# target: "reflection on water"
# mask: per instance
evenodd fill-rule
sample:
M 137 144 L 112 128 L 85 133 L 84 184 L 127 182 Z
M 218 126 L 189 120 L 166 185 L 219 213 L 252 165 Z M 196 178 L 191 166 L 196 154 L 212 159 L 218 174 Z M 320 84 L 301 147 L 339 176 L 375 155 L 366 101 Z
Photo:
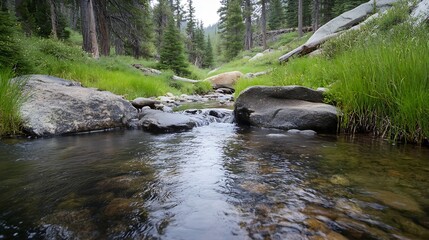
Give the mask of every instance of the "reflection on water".
M 41 239 L 121 239 L 126 238 L 143 239 L 429 239 L 429 149 L 412 146 L 393 146 L 385 142 L 362 137 L 351 139 L 333 136 L 308 136 L 261 129 L 241 129 L 229 124 L 216 123 L 184 133 L 161 135 L 154 135 L 138 131 L 123 131 L 33 140 L 5 140 L 0 143 L 0 239 L 20 238 Z

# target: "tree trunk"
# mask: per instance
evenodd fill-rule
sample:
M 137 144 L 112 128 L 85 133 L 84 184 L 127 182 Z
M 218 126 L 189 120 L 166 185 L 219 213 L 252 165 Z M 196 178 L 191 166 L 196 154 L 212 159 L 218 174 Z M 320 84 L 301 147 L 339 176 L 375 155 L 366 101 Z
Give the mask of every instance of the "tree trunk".
M 124 50 L 124 45 L 123 41 L 119 38 L 116 37 L 114 41 L 115 45 L 115 54 L 118 55 L 124 55 L 125 51 Z
M 261 12 L 261 21 L 262 39 L 262 43 L 264 51 L 266 48 L 267 50 L 266 34 L 267 29 L 266 28 L 267 23 L 266 22 L 266 0 L 261 0 L 262 7 Z M 303 0 L 299 0 L 301 1 Z
M 104 0 L 95 0 L 95 8 L 97 19 L 98 27 L 99 39 L 101 54 L 104 56 L 109 56 L 110 54 L 110 39 L 109 24 L 109 20 L 107 12 L 107 8 L 106 1 Z
M 94 9 L 92 0 L 81 0 L 81 13 L 82 17 L 81 18 L 82 24 L 83 46 L 83 50 L 91 54 L 93 58 L 98 59 L 99 57 L 99 53 L 96 32 L 96 26 L 94 13 Z
M 245 0 L 245 25 L 246 29 L 245 38 L 245 50 L 250 50 L 253 46 L 252 26 L 252 18 L 251 20 L 252 15 L 252 11 L 251 0 Z
M 313 0 L 313 22 L 312 20 L 313 26 L 313 31 L 315 32 L 319 28 L 320 22 L 320 0 Z
M 303 37 L 303 28 L 302 30 L 303 26 L 303 0 L 298 0 L 298 33 L 299 37 Z
M 56 8 L 54 0 L 49 0 L 50 9 L 51 25 L 51 35 L 53 39 L 58 39 L 57 28 L 57 21 Z
M 15 14 L 18 19 L 22 18 L 21 17 L 20 11 L 17 11 L 17 10 L 20 6 L 22 4 L 23 0 L 15 0 Z

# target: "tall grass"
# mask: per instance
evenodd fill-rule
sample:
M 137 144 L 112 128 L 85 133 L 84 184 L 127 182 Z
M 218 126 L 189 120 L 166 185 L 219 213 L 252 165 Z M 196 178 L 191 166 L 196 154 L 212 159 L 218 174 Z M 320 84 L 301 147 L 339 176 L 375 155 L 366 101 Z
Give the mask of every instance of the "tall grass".
M 325 54 L 317 57 L 306 57 L 294 59 L 282 66 L 277 66 L 270 75 L 250 80 L 241 80 L 236 86 L 236 94 L 248 87 L 254 85 L 302 85 L 313 88 L 326 87 L 330 89 L 328 93 L 327 100 L 337 104 L 341 109 L 343 114 L 342 123 L 345 131 L 352 132 L 371 132 L 377 135 L 392 139 L 419 143 L 429 136 L 429 25 L 414 26 L 407 19 L 409 7 L 403 3 L 398 5 L 391 11 L 357 31 L 348 32 L 340 37 L 325 44 L 323 50 Z
M 11 81 L 12 76 L 12 72 L 7 70 L 0 70 L 0 136 L 2 136 L 10 134 L 14 135 L 20 133 L 21 124 L 21 120 L 19 112 L 19 109 L 24 99 L 22 92 L 22 88 L 25 82 L 26 81 Z
M 429 137 L 429 85 L 429 34 L 429 30 L 425 25 L 414 29 L 411 25 L 403 24 L 392 29 L 381 38 L 374 38 L 356 47 L 335 59 L 335 70 L 338 74 L 338 81 L 332 86 L 332 93 L 345 114 L 344 126 L 352 132 L 361 131 L 371 131 L 378 135 L 389 137 L 399 140 L 406 140 L 414 142 L 421 142 L 425 137 Z
M 122 95 L 128 99 L 132 99 L 138 97 L 148 97 L 164 95 L 168 92 L 176 94 L 187 94 L 207 92 L 211 88 L 206 84 L 178 83 L 170 79 L 174 73 L 166 71 L 161 76 L 146 76 L 141 72 L 130 65 L 136 63 L 147 67 L 154 68 L 158 64 L 154 61 L 140 59 L 124 56 L 119 56 L 103 57 L 98 60 L 92 59 L 77 46 L 72 42 L 63 42 L 50 39 L 27 38 L 22 40 L 27 47 L 25 49 L 25 54 L 35 67 L 33 73 L 53 75 L 62 78 L 80 82 L 86 87 L 91 87 L 112 92 L 116 94 Z M 194 76 L 206 75 L 195 68 Z

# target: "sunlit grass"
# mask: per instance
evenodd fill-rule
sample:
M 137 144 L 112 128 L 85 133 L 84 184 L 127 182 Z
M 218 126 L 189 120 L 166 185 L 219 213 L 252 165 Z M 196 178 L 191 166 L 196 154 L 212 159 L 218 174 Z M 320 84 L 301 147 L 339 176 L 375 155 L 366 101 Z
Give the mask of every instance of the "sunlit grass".
M 25 82 L 22 78 L 21 81 L 11 81 L 12 75 L 11 71 L 5 70 L 0 70 L 0 132 L 0 136 L 2 136 L 10 134 L 14 135 L 20 133 L 21 124 L 21 120 L 19 112 L 19 109 L 25 97 L 22 94 L 22 87 Z

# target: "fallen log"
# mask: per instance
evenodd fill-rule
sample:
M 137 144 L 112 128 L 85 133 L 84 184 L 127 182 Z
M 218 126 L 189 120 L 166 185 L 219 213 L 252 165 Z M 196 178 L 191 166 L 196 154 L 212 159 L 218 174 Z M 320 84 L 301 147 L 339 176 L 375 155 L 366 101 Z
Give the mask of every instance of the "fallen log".
M 174 75 L 172 78 L 172 80 L 178 81 L 191 83 L 195 83 L 200 82 L 199 80 L 195 80 L 181 77 Z

